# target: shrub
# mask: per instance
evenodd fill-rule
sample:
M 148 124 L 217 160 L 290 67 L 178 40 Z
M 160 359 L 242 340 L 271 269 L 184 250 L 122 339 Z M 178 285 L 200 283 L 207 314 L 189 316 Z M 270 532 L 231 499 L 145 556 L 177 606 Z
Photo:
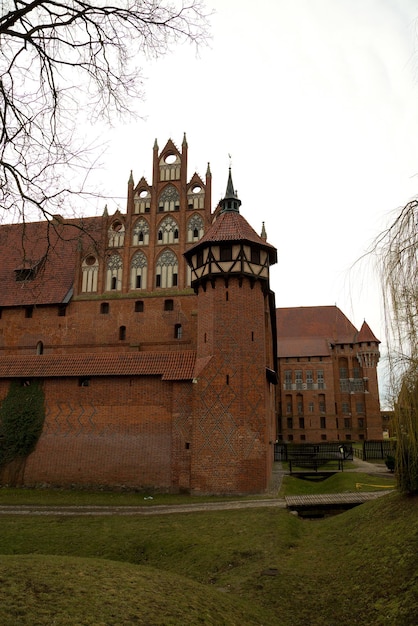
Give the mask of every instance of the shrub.
M 0 468 L 18 459 L 24 459 L 34 450 L 42 431 L 45 417 L 44 398 L 43 390 L 38 382 L 33 382 L 25 387 L 18 382 L 13 381 L 10 386 L 9 391 L 0 408 Z

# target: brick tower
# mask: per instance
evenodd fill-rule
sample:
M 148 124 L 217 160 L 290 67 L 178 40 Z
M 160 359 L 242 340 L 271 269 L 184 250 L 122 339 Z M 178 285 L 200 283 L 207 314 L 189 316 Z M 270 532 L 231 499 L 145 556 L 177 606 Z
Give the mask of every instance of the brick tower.
M 198 296 L 197 355 L 191 449 L 190 488 L 194 493 L 241 493 L 262 492 L 267 488 L 273 459 L 273 443 L 276 437 L 274 413 L 274 385 L 276 381 L 276 349 L 274 297 L 269 286 L 269 266 L 277 261 L 276 249 L 267 243 L 263 232 L 260 237 L 239 213 L 240 201 L 235 193 L 230 170 L 226 193 L 215 214 L 217 218 L 202 238 L 184 254 L 191 269 L 192 286 Z
M 364 400 L 366 420 L 366 439 L 382 439 L 382 425 L 378 390 L 377 367 L 380 358 L 379 345 L 380 341 L 375 336 L 366 322 L 364 321 L 356 340 L 355 348 L 358 363 L 362 370 L 364 383 L 364 392 L 363 396 Z

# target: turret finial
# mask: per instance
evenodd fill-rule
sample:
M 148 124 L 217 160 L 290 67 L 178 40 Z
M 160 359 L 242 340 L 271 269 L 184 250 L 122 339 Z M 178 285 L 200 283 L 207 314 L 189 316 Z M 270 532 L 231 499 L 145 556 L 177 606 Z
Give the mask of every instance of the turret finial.
M 233 211 L 239 213 L 239 209 L 241 202 L 238 197 L 234 189 L 232 180 L 231 167 L 229 167 L 229 172 L 227 186 L 225 196 L 220 202 L 221 208 L 221 212 Z

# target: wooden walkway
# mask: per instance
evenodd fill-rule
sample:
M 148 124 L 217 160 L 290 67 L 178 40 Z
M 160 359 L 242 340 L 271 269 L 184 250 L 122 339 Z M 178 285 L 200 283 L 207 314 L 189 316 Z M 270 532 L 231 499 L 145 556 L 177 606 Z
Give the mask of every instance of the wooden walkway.
M 350 506 L 354 506 L 382 496 L 392 490 L 383 490 L 374 492 L 355 492 L 331 494 L 306 495 L 298 496 L 291 496 L 285 497 L 286 507 L 293 510 L 307 510 L 315 508 L 328 508 Z

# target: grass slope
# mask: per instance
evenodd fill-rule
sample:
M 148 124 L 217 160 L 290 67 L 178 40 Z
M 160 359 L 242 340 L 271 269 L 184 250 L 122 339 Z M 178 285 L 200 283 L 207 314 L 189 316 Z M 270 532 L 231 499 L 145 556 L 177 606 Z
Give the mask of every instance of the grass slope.
M 392 493 L 337 516 L 319 521 L 304 521 L 280 509 L 252 509 L 163 516 L 86 518 L 5 516 L 1 520 L 0 558 L 0 624 L 14 624 L 68 624 L 121 625 L 128 624 L 207 625 L 321 626 L 357 624 L 411 626 L 418 622 L 418 498 L 408 498 Z
M 168 625 L 183 624 L 212 624 L 259 623 L 263 618 L 260 610 L 227 595 L 223 595 L 187 579 L 148 568 L 97 559 L 86 559 L 70 557 L 8 556 L 0 559 L 1 602 L 0 607 L 0 619 L 2 626 L 33 626 L 42 625 L 73 626 L 79 624 L 97 626 L 112 624 Z

